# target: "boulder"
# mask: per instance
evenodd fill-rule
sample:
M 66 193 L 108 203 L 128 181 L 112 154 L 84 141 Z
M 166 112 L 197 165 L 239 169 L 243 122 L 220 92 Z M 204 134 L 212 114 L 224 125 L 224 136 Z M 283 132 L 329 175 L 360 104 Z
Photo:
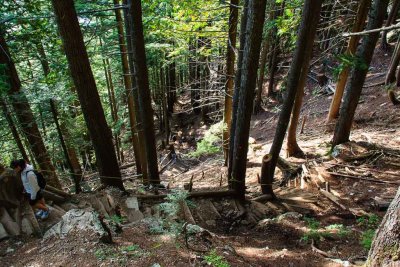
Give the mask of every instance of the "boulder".
M 72 209 L 63 215 L 61 221 L 56 224 L 47 231 L 44 235 L 44 239 L 47 239 L 51 237 L 58 237 L 62 239 L 66 237 L 71 231 L 82 231 L 91 232 L 95 235 L 100 236 L 100 239 L 108 235 L 107 231 L 103 227 L 99 219 L 99 214 L 92 209 L 85 209 L 87 210 L 79 209 Z
M 8 234 L 2 224 L 0 222 L 0 240 L 2 240 L 9 237 Z

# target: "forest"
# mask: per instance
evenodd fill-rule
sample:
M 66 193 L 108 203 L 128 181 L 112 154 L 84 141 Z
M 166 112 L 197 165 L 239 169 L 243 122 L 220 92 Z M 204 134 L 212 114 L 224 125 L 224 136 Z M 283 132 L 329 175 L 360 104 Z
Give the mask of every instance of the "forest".
M 115 0 L 0 0 L 0 266 L 271 266 L 400 266 L 400 0 Z

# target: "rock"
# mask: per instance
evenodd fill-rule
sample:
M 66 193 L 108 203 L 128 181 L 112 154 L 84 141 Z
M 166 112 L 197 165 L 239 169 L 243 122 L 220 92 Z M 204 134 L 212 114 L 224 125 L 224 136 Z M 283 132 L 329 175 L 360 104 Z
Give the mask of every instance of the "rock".
M 21 222 L 21 230 L 24 234 L 29 235 L 33 234 L 34 232 L 34 230 L 31 223 L 30 222 L 27 218 L 23 218 Z
M 276 219 L 264 219 L 260 221 L 259 221 L 256 227 L 257 228 L 263 228 L 276 222 Z
M 8 234 L 2 224 L 0 222 L 0 240 L 2 240 L 9 237 Z
M 255 138 L 251 137 L 249 137 L 248 143 L 251 144 L 255 144 L 256 142 Z
M 303 215 L 297 212 L 289 212 L 282 214 L 277 217 L 277 221 L 280 222 L 284 220 L 290 219 L 299 220 Z
M 6 230 L 11 236 L 16 236 L 20 234 L 20 229 L 18 225 L 11 217 L 5 208 L 2 208 L 0 212 L 1 213 L 0 222 Z
M 16 250 L 10 247 L 8 247 L 6 251 L 7 255 L 8 253 L 12 253 Z
M 204 222 L 209 226 L 211 226 L 215 227 L 216 225 L 216 221 L 214 220 L 208 220 Z
M 66 237 L 71 231 L 87 231 L 92 232 L 100 236 L 100 240 L 103 237 L 108 235 L 104 229 L 98 217 L 98 213 L 91 209 L 86 210 L 78 209 L 72 209 L 66 213 L 62 216 L 62 220 L 49 229 L 44 235 L 45 240 L 49 238 L 54 236 L 62 239 Z
M 134 222 L 142 220 L 144 217 L 143 213 L 141 211 L 133 209 L 129 209 L 128 211 L 127 209 L 127 213 L 128 221 L 130 222 Z
M 139 210 L 139 206 L 138 199 L 135 197 L 130 197 L 128 198 L 127 198 L 125 202 L 128 209 L 134 209 Z
M 128 197 L 125 202 L 126 208 L 126 212 L 128 219 L 129 222 L 134 222 L 142 220 L 145 216 L 143 214 L 139 209 L 139 205 L 138 200 L 136 197 Z

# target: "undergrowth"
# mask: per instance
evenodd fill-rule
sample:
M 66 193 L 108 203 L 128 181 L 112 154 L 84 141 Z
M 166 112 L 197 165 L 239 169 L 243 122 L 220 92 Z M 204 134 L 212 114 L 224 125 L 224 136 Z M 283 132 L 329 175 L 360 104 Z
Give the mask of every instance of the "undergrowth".
M 183 205 L 194 206 L 192 202 L 188 200 L 189 192 L 182 190 L 173 190 L 172 193 L 168 194 L 166 198 L 166 202 L 160 204 L 159 207 L 163 218 L 152 219 L 148 222 L 149 228 L 149 232 L 153 234 L 170 234 L 177 238 L 182 232 L 185 220 L 182 209 Z M 196 231 L 195 229 L 191 231 Z
M 209 264 L 214 267 L 230 267 L 229 263 L 226 261 L 224 257 L 217 254 L 216 250 L 211 250 L 204 258 L 207 262 Z
M 340 238 L 344 238 L 350 234 L 350 232 L 344 225 L 340 224 L 335 224 L 329 225 L 323 228 L 321 227 L 320 222 L 313 218 L 308 217 L 304 217 L 304 221 L 305 221 L 307 225 L 308 231 L 304 233 L 302 237 L 301 236 L 301 241 L 302 241 L 307 243 L 311 241 L 311 240 L 318 241 L 322 240 L 327 237 L 332 237 L 335 235 Z
M 202 140 L 201 141 L 197 143 L 196 150 L 190 153 L 189 154 L 190 157 L 198 158 L 198 157 L 215 154 L 221 151 L 222 135 L 225 127 L 222 121 L 211 126 L 209 130 L 206 131 L 204 136 Z
M 373 239 L 375 235 L 376 230 L 378 227 L 380 222 L 380 218 L 376 215 L 373 214 L 369 215 L 363 216 L 358 219 L 357 220 L 358 225 L 362 228 L 364 229 L 360 237 L 360 243 L 363 247 L 365 250 L 369 250 L 371 248 Z

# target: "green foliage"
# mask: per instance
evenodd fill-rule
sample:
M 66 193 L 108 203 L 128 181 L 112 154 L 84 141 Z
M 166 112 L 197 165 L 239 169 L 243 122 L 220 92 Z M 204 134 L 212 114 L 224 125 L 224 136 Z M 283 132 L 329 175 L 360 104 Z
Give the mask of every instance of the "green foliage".
M 337 234 L 340 238 L 343 238 L 349 235 L 350 233 L 350 231 L 342 224 L 333 224 L 326 227 L 324 228 L 327 230 L 336 230 L 338 231 Z
M 359 218 L 357 220 L 358 225 L 361 227 L 369 229 L 375 229 L 379 226 L 380 220 L 380 218 L 375 214 L 369 214 L 371 215 L 366 215 Z
M 373 239 L 376 231 L 380 223 L 380 218 L 375 214 L 368 214 L 370 215 L 363 216 L 357 219 L 357 221 L 358 225 L 364 229 L 360 237 L 360 244 L 365 248 L 363 249 L 369 250 L 372 244 Z
M 337 79 L 339 75 L 344 69 L 349 68 L 368 69 L 368 66 L 363 59 L 358 57 L 354 55 L 347 54 L 343 54 L 336 57 L 339 62 L 339 64 L 333 71 L 334 77 Z
M 120 224 L 124 223 L 126 220 L 126 218 L 116 215 L 111 215 L 113 216 L 107 216 L 106 218 L 111 221 L 115 223 Z
M 181 190 L 173 190 L 172 193 L 168 194 L 166 198 L 167 202 L 161 203 L 159 206 L 160 211 L 164 214 L 165 218 L 153 219 L 148 220 L 149 232 L 153 234 L 170 234 L 177 238 L 181 234 L 183 229 L 184 219 L 180 216 L 182 213 L 182 206 L 185 204 L 189 206 L 193 206 L 194 204 L 188 200 L 188 192 Z
M 375 230 L 371 229 L 367 229 L 369 230 L 364 231 L 361 236 L 360 242 L 364 249 L 369 250 L 371 247 L 373 239 L 375 234 Z
M 306 217 L 304 217 L 304 221 L 306 222 L 308 229 L 308 231 L 304 233 L 302 237 L 301 236 L 301 241 L 308 243 L 311 239 L 317 241 L 322 239 L 325 237 L 329 237 L 333 235 L 332 230 L 337 231 L 336 235 L 340 238 L 344 238 L 350 234 L 350 232 L 344 225 L 340 224 L 335 224 L 329 225 L 324 228 L 321 228 L 321 223 L 314 218 Z
M 116 253 L 112 248 L 101 248 L 97 250 L 96 250 L 94 254 L 95 254 L 96 258 L 101 261 L 108 259 L 112 259 L 117 258 L 118 255 Z
M 223 122 L 219 122 L 219 123 L 212 125 L 209 130 L 207 130 L 205 134 L 203 139 L 199 142 L 198 141 L 196 151 L 189 153 L 190 158 L 191 157 L 198 157 L 202 156 L 215 154 L 221 151 L 222 134 L 224 129 L 227 127 L 225 126 L 224 126 Z
M 310 217 L 304 217 L 304 220 L 308 226 L 308 228 L 309 228 L 313 230 L 317 230 L 320 226 L 320 222 L 314 218 Z
M 217 254 L 216 250 L 211 250 L 204 258 L 207 262 L 209 264 L 214 267 L 228 267 L 230 266 L 228 262 L 226 261 L 224 257 Z

